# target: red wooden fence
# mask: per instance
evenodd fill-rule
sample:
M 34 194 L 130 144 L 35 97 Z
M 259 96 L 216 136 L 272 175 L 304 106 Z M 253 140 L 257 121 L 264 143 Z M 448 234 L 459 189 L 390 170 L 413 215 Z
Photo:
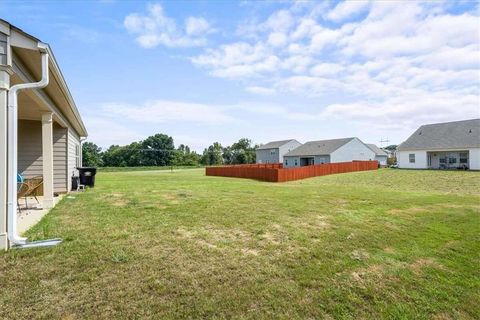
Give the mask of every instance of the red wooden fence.
M 232 177 L 247 178 L 273 182 L 284 182 L 308 178 L 318 176 L 359 171 L 374 170 L 378 168 L 378 161 L 352 161 L 354 162 L 331 163 L 292 168 L 283 168 L 283 164 L 264 164 L 236 165 L 217 167 L 206 167 L 206 176 L 217 176 Z

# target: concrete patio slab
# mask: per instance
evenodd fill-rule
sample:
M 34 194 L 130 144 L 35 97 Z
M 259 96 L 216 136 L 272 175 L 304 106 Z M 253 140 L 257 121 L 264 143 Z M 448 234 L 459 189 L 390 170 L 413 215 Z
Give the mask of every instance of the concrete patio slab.
M 19 199 L 19 211 L 17 211 L 17 229 L 19 234 L 22 234 L 40 221 L 51 209 L 43 209 L 42 206 L 43 201 L 43 197 L 38 197 L 38 204 L 34 197 L 27 197 L 27 203 L 25 206 L 25 198 Z M 64 195 L 62 194 L 54 198 L 54 206 L 62 199 Z

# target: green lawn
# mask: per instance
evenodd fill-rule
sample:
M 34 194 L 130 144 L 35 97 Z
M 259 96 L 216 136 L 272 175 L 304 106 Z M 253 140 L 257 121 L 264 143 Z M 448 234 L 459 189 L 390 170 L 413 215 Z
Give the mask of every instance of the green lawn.
M 72 198 L 67 197 L 27 234 L 32 240 L 60 236 L 66 241 L 56 248 L 13 250 L 0 254 L 0 319 L 168 318 L 329 319 L 480 319 L 480 172 L 411 171 L 385 169 L 374 171 L 335 175 L 277 184 L 235 178 L 205 177 L 203 168 L 194 170 L 98 173 L 96 187 Z

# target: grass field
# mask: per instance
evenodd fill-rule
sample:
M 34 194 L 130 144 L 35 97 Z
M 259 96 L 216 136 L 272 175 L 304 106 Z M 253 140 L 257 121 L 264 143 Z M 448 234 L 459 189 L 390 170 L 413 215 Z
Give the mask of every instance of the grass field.
M 480 319 L 480 172 L 462 172 L 383 170 L 327 176 L 278 184 L 231 178 L 205 177 L 203 169 L 172 172 L 161 171 L 98 173 L 96 187 L 72 198 L 67 197 L 27 234 L 32 240 L 60 236 L 65 240 L 60 246 L 48 249 L 14 250 L 0 254 L 0 319 L 162 318 L 329 319 Z

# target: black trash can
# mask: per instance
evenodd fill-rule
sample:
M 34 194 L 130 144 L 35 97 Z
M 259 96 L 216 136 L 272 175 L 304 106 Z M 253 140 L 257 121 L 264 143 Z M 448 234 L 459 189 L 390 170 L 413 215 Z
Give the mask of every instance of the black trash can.
M 96 169 L 97 171 L 96 167 L 81 167 L 77 168 L 79 172 L 80 184 L 85 186 L 94 187 L 95 181 Z
M 78 190 L 80 182 L 79 181 L 79 177 L 77 176 L 72 176 L 71 187 L 71 191 L 74 191 Z

